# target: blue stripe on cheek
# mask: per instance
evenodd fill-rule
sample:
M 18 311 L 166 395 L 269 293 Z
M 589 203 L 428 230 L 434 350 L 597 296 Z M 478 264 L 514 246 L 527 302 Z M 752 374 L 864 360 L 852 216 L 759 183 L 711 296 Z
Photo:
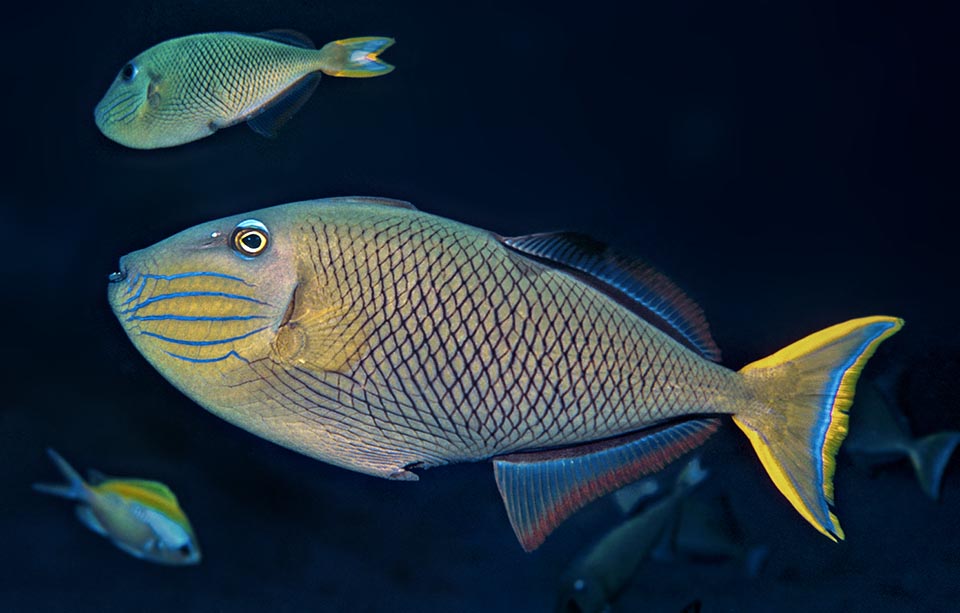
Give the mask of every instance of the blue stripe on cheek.
M 160 321 L 165 320 L 188 321 L 209 321 L 213 322 L 234 321 L 243 321 L 259 319 L 270 319 L 270 317 L 263 315 L 229 316 L 191 316 L 168 314 L 158 314 L 156 315 L 141 316 L 133 315 L 127 318 L 127 321 Z
M 246 338 L 263 331 L 268 328 L 265 326 L 239 336 L 215 340 L 205 341 L 191 341 L 169 337 L 154 333 L 145 331 L 140 331 L 141 335 L 147 336 L 171 343 L 176 344 L 192 346 L 209 346 L 228 343 Z
M 129 314 L 153 303 L 172 299 L 188 297 L 219 297 L 241 301 L 245 301 L 261 305 L 272 307 L 273 305 L 248 296 L 221 292 L 211 292 L 197 291 L 195 292 L 177 292 L 166 294 L 162 294 L 154 296 L 129 309 L 120 312 L 120 314 Z
M 165 352 L 169 356 L 191 363 L 197 364 L 219 362 L 227 359 L 230 357 L 234 357 L 246 363 L 250 363 L 235 351 L 231 351 L 221 357 L 203 359 L 195 358 L 191 358 L 169 352 Z
M 217 272 L 207 271 L 193 271 L 189 272 L 179 273 L 170 275 L 154 274 L 144 274 L 143 277 L 146 278 L 162 280 L 171 280 L 194 277 L 215 277 L 238 282 L 251 287 L 255 287 L 255 285 L 248 282 L 242 278 Z
M 121 304 L 125 305 L 139 298 L 145 288 L 148 279 L 170 281 L 186 278 L 201 277 L 210 277 L 219 278 L 240 283 L 249 287 L 256 287 L 256 285 L 248 282 L 245 279 L 230 275 L 209 271 L 194 271 L 190 272 L 180 273 L 170 275 L 156 274 L 139 274 L 132 280 L 127 289 L 126 294 L 129 294 L 137 286 L 136 293 Z M 138 280 L 140 282 L 138 287 L 137 285 Z

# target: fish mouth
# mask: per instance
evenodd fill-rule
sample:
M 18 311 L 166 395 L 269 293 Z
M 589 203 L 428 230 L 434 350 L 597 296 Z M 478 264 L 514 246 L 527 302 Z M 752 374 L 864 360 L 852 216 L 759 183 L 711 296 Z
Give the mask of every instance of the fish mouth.
M 118 264 L 118 270 L 110 273 L 107 277 L 108 283 L 113 284 L 121 282 L 127 279 L 127 269 L 125 265 L 124 258 L 121 258 Z

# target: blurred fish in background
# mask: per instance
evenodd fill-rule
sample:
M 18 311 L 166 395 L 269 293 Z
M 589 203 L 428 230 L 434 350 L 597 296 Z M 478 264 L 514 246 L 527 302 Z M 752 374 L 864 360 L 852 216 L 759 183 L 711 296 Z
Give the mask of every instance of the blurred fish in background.
M 640 512 L 616 526 L 576 558 L 561 577 L 559 596 L 556 609 L 558 613 L 597 613 L 611 611 L 612 604 L 629 584 L 640 565 L 672 530 L 676 523 L 681 503 L 690 492 L 706 478 L 708 472 L 702 469 L 699 458 L 694 458 L 684 467 L 671 491 L 646 507 Z M 626 498 L 634 498 L 639 502 L 646 500 L 658 490 L 653 481 L 648 480 L 639 484 L 639 490 L 628 488 L 626 496 L 619 496 L 617 503 L 623 510 Z
M 37 483 L 32 486 L 36 491 L 77 501 L 76 514 L 79 520 L 91 530 L 107 538 L 119 548 L 137 558 L 168 565 L 189 565 L 199 563 L 201 556 L 194 532 L 176 497 L 166 485 L 155 481 L 132 479 L 109 478 L 95 471 L 90 471 L 88 484 L 54 449 L 48 449 L 48 454 L 67 480 L 67 484 L 47 484 Z
M 849 435 L 842 448 L 853 461 L 860 466 L 877 467 L 909 458 L 921 489 L 931 499 L 938 500 L 942 477 L 952 455 L 960 440 L 960 432 L 944 431 L 918 437 L 912 435 L 910 425 L 897 400 L 899 387 L 903 374 L 902 367 L 892 372 L 863 382 L 858 392 L 852 414 Z
M 760 572 L 769 552 L 768 546 L 750 544 L 749 539 L 733 511 L 729 497 L 722 493 L 711 497 L 695 496 L 687 498 L 682 502 L 679 518 L 667 546 L 654 551 L 654 558 L 694 563 L 723 563 L 734 561 L 740 563 L 747 578 L 755 578 Z
M 300 109 L 316 88 L 322 74 L 340 77 L 364 78 L 385 75 L 395 68 L 377 57 L 395 42 L 392 38 L 362 37 L 333 41 L 317 51 L 309 37 L 292 30 L 272 30 L 256 34 L 225 32 L 197 34 L 168 40 L 148 49 L 125 64 L 94 111 L 96 123 L 101 132 L 113 141 L 131 148 L 148 149 L 177 146 L 206 137 L 220 129 L 246 121 L 255 132 L 270 137 Z

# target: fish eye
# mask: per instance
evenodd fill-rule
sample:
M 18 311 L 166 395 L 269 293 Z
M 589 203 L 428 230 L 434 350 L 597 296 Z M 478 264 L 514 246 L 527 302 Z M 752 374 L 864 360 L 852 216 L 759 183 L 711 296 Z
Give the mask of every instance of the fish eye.
M 191 553 L 191 549 L 189 545 L 190 544 L 182 544 L 178 549 L 179 553 L 185 557 L 189 556 Z
M 132 80 L 136 75 L 138 71 L 136 65 L 131 62 L 124 65 L 120 72 L 120 77 L 123 81 L 128 82 Z
M 231 239 L 231 246 L 240 255 L 246 257 L 254 257 L 260 255 L 267 247 L 269 243 L 269 233 L 266 227 L 261 222 L 252 219 L 240 222 L 234 230 Z

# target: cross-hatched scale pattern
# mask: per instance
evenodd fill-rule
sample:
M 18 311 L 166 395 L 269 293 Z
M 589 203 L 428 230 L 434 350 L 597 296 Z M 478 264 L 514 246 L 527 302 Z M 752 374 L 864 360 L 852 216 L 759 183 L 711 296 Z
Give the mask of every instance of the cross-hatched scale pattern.
M 158 121 L 179 124 L 191 116 L 214 121 L 215 127 L 222 128 L 262 107 L 279 93 L 310 72 L 318 70 L 320 52 L 249 35 L 216 33 L 195 35 L 169 41 L 164 52 L 155 56 L 156 68 L 161 78 L 157 85 L 164 102 L 156 111 Z
M 343 372 L 316 372 L 263 359 L 250 365 L 269 385 L 260 393 L 281 394 L 291 410 L 306 412 L 339 440 L 345 455 L 362 453 L 375 462 L 391 460 L 430 466 L 518 451 L 567 445 L 613 436 L 684 414 L 729 412 L 722 399 L 742 390 L 735 373 L 696 355 L 599 292 L 567 275 L 507 250 L 492 234 L 443 219 L 398 209 L 394 214 L 354 219 L 355 210 L 334 219 L 313 217 L 302 224 L 301 283 L 316 283 L 312 292 L 347 306 L 364 339 L 357 356 Z

